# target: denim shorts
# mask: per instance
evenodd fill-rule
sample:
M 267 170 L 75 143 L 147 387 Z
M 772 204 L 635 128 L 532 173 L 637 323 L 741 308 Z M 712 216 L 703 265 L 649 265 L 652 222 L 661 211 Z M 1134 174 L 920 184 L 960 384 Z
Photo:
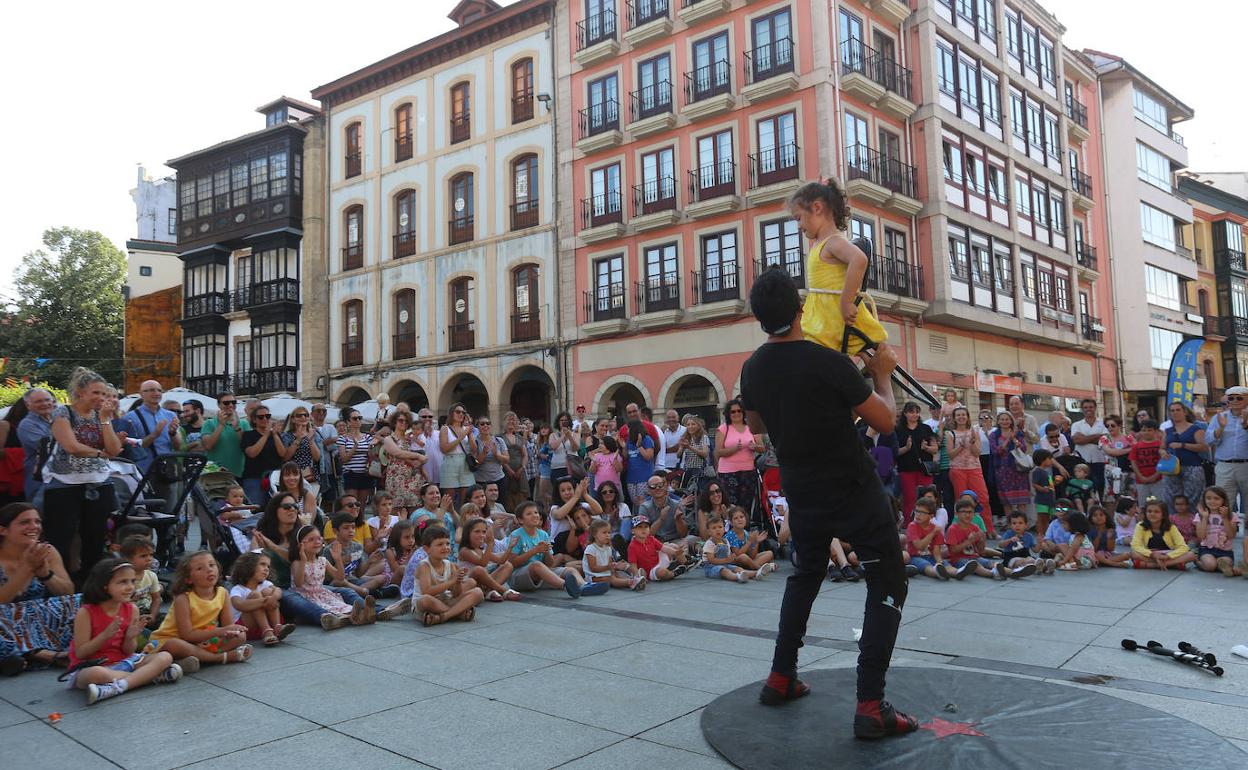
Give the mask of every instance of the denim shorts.
M 1202 557 L 1206 555 L 1213 556 L 1215 559 L 1220 558 L 1230 558 L 1234 561 L 1234 552 L 1230 550 L 1226 550 L 1201 546 L 1198 551 L 1198 555 Z
M 720 578 L 722 569 L 727 569 L 736 574 L 744 569 L 738 565 L 728 564 L 716 564 L 704 563 L 702 567 L 704 574 L 707 578 Z
M 105 666 L 108 669 L 125 673 L 132 673 L 136 669 L 138 665 L 146 656 L 141 653 L 135 653 L 111 665 Z M 69 674 L 66 680 L 68 689 L 75 689 L 76 685 L 76 679 L 80 671 L 86 670 L 91 667 L 86 667 L 74 671 Z
M 955 567 L 961 568 L 965 563 L 972 561 L 977 561 L 981 566 L 991 570 L 995 565 L 991 560 L 983 557 L 967 557 L 965 558 L 951 559 L 950 563 Z
M 935 561 L 928 556 L 910 555 L 910 564 L 914 565 L 920 572 L 924 572 L 928 567 L 935 568 Z

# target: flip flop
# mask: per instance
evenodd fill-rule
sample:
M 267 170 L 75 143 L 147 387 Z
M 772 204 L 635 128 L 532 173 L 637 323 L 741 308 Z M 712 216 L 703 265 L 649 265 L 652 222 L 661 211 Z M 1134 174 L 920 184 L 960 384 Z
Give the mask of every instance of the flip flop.
M 499 592 L 495 590 L 491 590 L 486 595 L 486 600 L 492 602 L 500 602 L 505 601 L 503 597 Z
M 276 632 L 270 629 L 263 634 L 263 642 L 264 646 L 274 646 L 280 643 L 280 640 Z

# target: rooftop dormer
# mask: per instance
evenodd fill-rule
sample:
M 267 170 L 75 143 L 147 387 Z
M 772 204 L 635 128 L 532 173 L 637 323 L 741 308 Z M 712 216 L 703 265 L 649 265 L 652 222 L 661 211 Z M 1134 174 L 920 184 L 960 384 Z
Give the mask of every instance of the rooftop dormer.
M 447 16 L 460 27 L 466 26 L 501 8 L 501 6 L 493 0 L 462 0 Z

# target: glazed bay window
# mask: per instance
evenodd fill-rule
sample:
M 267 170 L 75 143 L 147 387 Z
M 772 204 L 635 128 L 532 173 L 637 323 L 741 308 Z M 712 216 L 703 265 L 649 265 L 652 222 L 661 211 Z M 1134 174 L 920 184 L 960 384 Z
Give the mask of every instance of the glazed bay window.
M 773 267 L 778 267 L 785 270 L 795 281 L 799 287 L 805 287 L 805 268 L 801 234 L 796 221 L 790 217 L 766 222 L 761 225 L 762 254 L 758 267 L 760 271 Z
M 1178 347 L 1184 340 L 1184 334 L 1166 329 L 1149 326 L 1149 333 L 1151 364 L 1154 369 L 1164 370 L 1170 368 L 1174 353 Z
M 1171 191 L 1171 173 L 1170 162 L 1168 158 L 1142 142 L 1136 142 L 1137 157 L 1137 175 L 1139 179 L 1167 192 Z
M 251 158 L 250 165 L 251 184 L 250 188 L 252 201 L 268 199 L 268 186 L 269 170 L 267 157 Z
M 1149 303 L 1175 311 L 1180 311 L 1182 307 L 1183 293 L 1182 281 L 1178 275 L 1146 263 L 1145 267 L 1146 289 L 1146 298 Z
M 251 367 L 257 392 L 292 391 L 297 390 L 298 356 L 298 324 L 293 322 L 280 322 L 252 326 Z
M 1167 108 L 1157 100 L 1148 94 L 1136 88 L 1133 94 L 1134 116 L 1168 137 L 1170 133 Z
M 197 178 L 195 183 L 197 207 L 195 214 L 199 217 L 210 216 L 213 210 L 212 189 L 212 178 L 207 175 Z
M 1170 251 L 1176 250 L 1174 219 L 1168 214 L 1141 201 L 1140 208 L 1142 236 L 1145 241 Z
M 645 248 L 643 255 L 645 280 L 638 285 L 640 311 L 646 313 L 680 308 L 679 281 L 677 247 L 675 243 Z
M 185 337 L 183 343 L 183 375 L 188 387 L 200 392 L 218 393 L 228 389 L 227 381 L 226 338 L 225 334 L 200 334 Z

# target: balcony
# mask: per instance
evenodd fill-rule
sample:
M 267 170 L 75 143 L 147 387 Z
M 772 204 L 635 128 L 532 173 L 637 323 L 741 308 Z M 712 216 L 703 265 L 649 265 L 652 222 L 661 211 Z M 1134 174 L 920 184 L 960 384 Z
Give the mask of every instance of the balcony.
M 512 125 L 530 120 L 534 117 L 534 96 L 531 90 L 514 95 L 511 101 L 511 119 Z
M 393 356 L 396 360 L 416 358 L 417 354 L 417 336 L 415 332 L 403 332 L 392 335 L 392 346 Z
M 841 88 L 884 111 L 893 117 L 903 120 L 910 117 L 917 107 L 911 99 L 911 71 L 856 38 L 850 38 L 841 44 Z
M 1068 125 L 1068 132 L 1070 140 L 1075 143 L 1085 142 L 1089 137 L 1087 106 L 1072 97 L 1066 99 L 1065 108 L 1066 114 L 1069 120 Z
M 707 265 L 703 271 L 691 271 L 691 286 L 693 290 L 693 304 L 690 308 L 690 313 L 699 320 L 706 320 L 739 315 L 745 312 L 745 304 L 741 299 L 740 276 L 740 267 L 735 261 L 730 264 Z
M 471 117 L 468 112 L 451 116 L 450 127 L 450 144 L 460 143 L 469 140 L 471 133 Z
M 1220 342 L 1225 340 L 1221 323 L 1221 319 L 1207 314 L 1203 316 L 1203 334 L 1209 342 Z
M 230 311 L 230 292 L 213 292 L 184 298 L 183 319 L 208 315 L 222 315 Z
M 448 341 L 448 351 L 453 352 L 472 350 L 475 346 L 475 321 L 468 321 L 461 323 L 448 325 L 447 329 Z
M 921 265 L 911 264 L 901 260 L 876 254 L 870 256 L 868 268 L 864 278 L 864 287 L 906 298 L 923 300 L 921 273 L 922 269 Z
M 183 384 L 187 389 L 204 394 L 220 394 L 230 390 L 230 378 L 224 374 L 211 374 L 213 375 L 194 376 L 184 377 Z
M 1081 333 L 1083 338 L 1093 343 L 1104 344 L 1104 327 L 1102 324 L 1101 319 L 1084 314 L 1081 318 Z
M 616 36 L 617 18 L 615 10 L 611 7 L 577 22 L 577 48 L 574 57 L 579 64 L 586 66 L 619 54 L 619 44 Z
M 1248 345 L 1248 318 L 1232 317 L 1224 317 L 1219 319 L 1219 326 L 1221 334 L 1225 338 L 1235 344 L 1242 345 Z
M 703 20 L 728 10 L 730 6 L 730 0 L 681 0 L 681 7 L 677 15 L 687 26 L 691 27 Z
M 1084 211 L 1090 210 L 1094 207 L 1092 180 L 1089 174 L 1081 172 L 1076 169 L 1071 169 L 1072 203 L 1075 207 Z
M 1075 243 L 1075 254 L 1077 266 L 1087 273 L 1094 273 L 1098 272 L 1098 265 L 1096 248 L 1084 242 L 1080 241 Z
M 392 236 L 392 258 L 396 259 L 403 257 L 415 255 L 417 248 L 417 240 L 415 231 L 408 231 L 399 233 Z
M 628 19 L 628 28 L 624 33 L 624 37 L 633 47 L 648 41 L 671 34 L 672 28 L 669 0 L 629 0 L 626 4 Z
M 748 156 L 750 167 L 749 191 L 748 195 L 750 206 L 777 200 L 786 200 L 801 184 L 799 177 L 799 167 L 800 147 L 795 143 L 791 142 L 782 145 L 769 148 Z
M 241 287 L 235 291 L 234 310 L 241 310 L 276 303 L 300 303 L 300 290 L 298 278 L 282 278 Z
M 665 80 L 658 83 L 642 87 L 630 93 L 630 123 L 628 127 L 633 138 L 639 138 L 660 131 L 671 129 L 676 124 L 672 101 L 673 97 L 671 81 Z
M 741 201 L 737 195 L 736 172 L 736 163 L 730 160 L 724 160 L 703 166 L 689 171 L 689 199 L 684 210 L 689 217 L 697 219 L 733 211 L 740 208 Z
M 612 191 L 582 199 L 581 204 L 581 230 L 579 234 L 585 243 L 594 243 L 605 240 L 622 237 L 624 230 L 622 222 L 622 200 L 620 191 Z
M 624 323 L 618 325 L 618 330 L 626 327 L 627 323 L 625 319 L 625 299 L 626 287 L 623 282 L 598 286 L 594 291 L 584 291 L 585 324 L 589 324 L 620 321 Z
M 351 366 L 359 366 L 363 364 L 363 340 L 357 337 L 342 343 L 342 366 L 346 367 Z
M 1186 147 L 1184 138 L 1179 134 L 1173 130 L 1170 130 L 1169 137 L 1176 143 L 1181 146 Z
M 359 269 L 363 266 L 363 248 L 361 243 L 342 247 L 342 272 Z
M 1177 255 L 1183 258 L 1194 262 L 1195 260 L 1192 249 L 1180 243 L 1176 243 L 1174 251 Z
M 622 135 L 619 129 L 619 104 L 614 98 L 604 102 L 593 104 L 579 111 L 579 138 L 575 147 L 583 153 L 591 153 L 605 148 L 621 145 Z
M 1248 265 L 1243 251 L 1225 248 L 1214 250 L 1214 263 L 1215 267 L 1219 272 L 1226 271 L 1233 271 L 1243 273 L 1248 273 Z
M 797 89 L 799 81 L 795 72 L 793 42 L 792 38 L 785 37 L 758 46 L 744 53 L 746 84 L 742 90 L 742 94 L 749 102 L 757 102 L 778 95 L 792 92 Z
M 853 145 L 845 149 L 847 162 L 846 193 L 852 198 L 859 198 L 908 216 L 915 216 L 923 206 L 916 197 L 915 182 L 916 172 L 915 168 L 896 159 L 887 157 L 864 145 Z
M 673 272 L 648 277 L 647 280 L 635 282 L 635 300 L 639 315 L 634 320 L 643 328 L 669 325 L 679 320 L 681 312 L 679 276 Z
M 396 135 L 394 142 L 394 159 L 396 163 L 413 158 L 413 144 L 411 132 L 406 133 Z
M 448 224 L 449 232 L 448 245 L 455 245 L 470 242 L 474 239 L 474 216 L 470 214 L 466 216 L 449 220 Z
M 676 208 L 676 178 L 671 176 L 665 176 L 633 186 L 633 216 L 631 223 L 635 231 L 642 232 L 663 226 L 675 224 L 679 219 L 680 215 Z
M 684 74 L 685 86 L 685 105 L 681 111 L 690 121 L 694 121 L 729 111 L 735 106 L 735 99 L 731 91 L 731 63 L 726 60 L 720 60 L 697 68 Z
M 539 224 L 539 200 L 535 197 L 528 200 L 511 204 L 510 208 L 511 230 L 516 231 L 534 227 Z
M 362 153 L 359 151 L 345 155 L 345 177 L 350 178 L 358 176 L 362 173 Z
M 541 338 L 540 321 L 540 311 L 515 313 L 511 317 L 511 339 L 512 343 L 535 341 Z
M 755 279 L 766 270 L 774 267 L 785 270 L 794 280 L 799 288 L 805 288 L 805 255 L 800 247 L 796 247 L 765 255 L 760 259 L 755 261 Z

